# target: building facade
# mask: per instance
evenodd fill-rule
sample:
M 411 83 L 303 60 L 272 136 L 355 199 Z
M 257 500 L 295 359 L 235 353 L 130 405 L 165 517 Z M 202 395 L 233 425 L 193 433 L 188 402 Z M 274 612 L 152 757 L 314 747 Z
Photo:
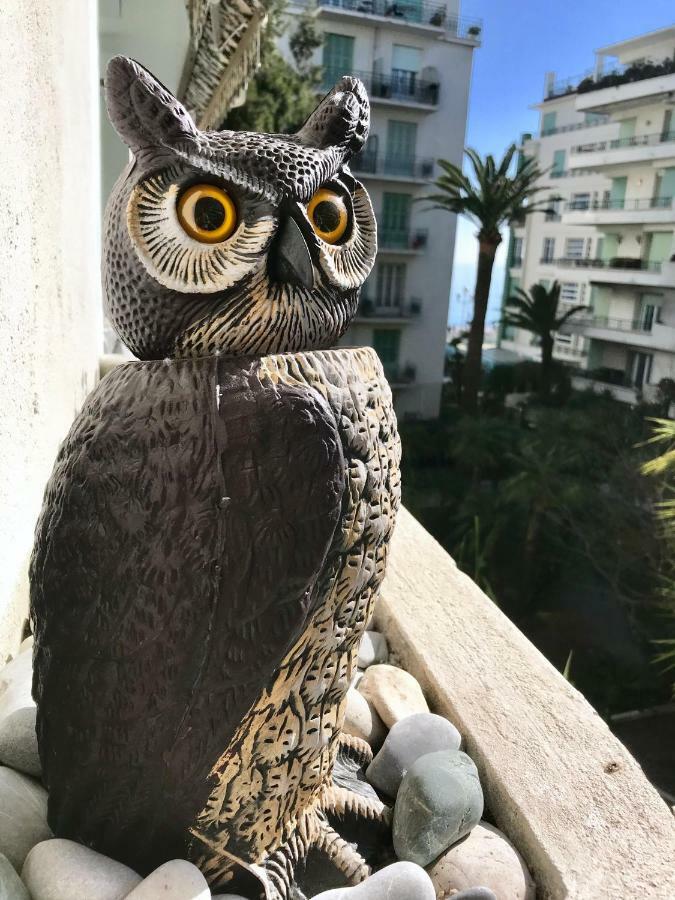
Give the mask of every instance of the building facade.
M 675 31 L 672 27 L 599 49 L 595 69 L 574 80 L 559 82 L 548 76 L 544 100 L 536 106 L 540 113 L 540 137 L 523 143 L 523 152 L 537 157 L 542 168 L 551 170 L 542 179 L 550 197 L 549 212 L 529 216 L 523 226 L 512 229 L 505 299 L 517 288 L 558 280 L 561 284 L 561 311 L 579 303 L 589 308 L 574 317 L 556 338 L 555 357 L 578 368 L 576 387 L 591 384 L 596 390 L 609 390 L 619 399 L 634 402 L 641 397 L 654 399 L 660 381 L 675 378 Z M 527 358 L 540 358 L 531 333 L 508 328 L 502 333 L 501 346 Z M 606 59 L 617 60 L 608 69 Z
M 350 167 L 369 189 L 377 219 L 379 249 L 375 267 L 363 290 L 360 310 L 342 343 L 373 345 L 382 359 L 394 392 L 397 411 L 403 417 L 433 418 L 438 414 L 444 370 L 445 342 L 455 236 L 455 217 L 441 211 L 430 211 L 414 201 L 428 192 L 429 184 L 437 175 L 436 161 L 440 156 L 461 165 L 464 143 L 473 50 L 480 44 L 481 22 L 461 18 L 456 4 L 370 0 L 321 0 L 313 13 L 324 40 L 315 60 L 324 72 L 322 90 L 328 90 L 342 74 L 355 74 L 363 80 L 371 98 L 371 133 L 366 148 Z M 289 14 L 296 17 L 306 10 L 302 5 L 291 5 Z M 279 44 L 283 53 L 290 57 L 286 35 Z

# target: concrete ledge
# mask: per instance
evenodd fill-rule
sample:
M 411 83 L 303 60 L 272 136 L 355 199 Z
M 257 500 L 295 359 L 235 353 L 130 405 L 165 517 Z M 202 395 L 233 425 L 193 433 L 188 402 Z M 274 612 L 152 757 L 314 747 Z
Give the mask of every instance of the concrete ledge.
M 670 900 L 675 896 L 675 817 L 643 774 L 641 768 L 582 695 L 571 686 L 465 574 L 460 572 L 451 558 L 406 510 L 400 512 L 376 621 L 405 666 L 420 682 L 433 709 L 448 716 L 464 734 L 468 751 L 479 768 L 489 809 L 499 827 L 512 839 L 529 864 L 539 887 L 539 898 L 585 900 L 647 898 Z

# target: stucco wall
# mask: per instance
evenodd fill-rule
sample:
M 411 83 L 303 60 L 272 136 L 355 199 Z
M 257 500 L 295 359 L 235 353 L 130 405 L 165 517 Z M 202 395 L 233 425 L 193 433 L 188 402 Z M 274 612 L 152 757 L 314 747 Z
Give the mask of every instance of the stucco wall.
M 0 167 L 0 622 L 0 662 L 18 646 L 21 625 L 27 612 L 27 565 L 44 487 L 59 445 L 86 393 L 95 383 L 101 336 L 99 272 L 99 178 L 96 5 L 82 0 L 25 0 L 0 4 L 0 32 L 4 44 L 0 56 L 0 113 L 3 122 L 2 163 Z

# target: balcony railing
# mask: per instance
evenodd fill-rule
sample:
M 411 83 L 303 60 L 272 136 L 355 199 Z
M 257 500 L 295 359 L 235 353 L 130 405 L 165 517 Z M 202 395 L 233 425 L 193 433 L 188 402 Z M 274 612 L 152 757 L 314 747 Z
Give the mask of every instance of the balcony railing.
M 414 382 L 417 374 L 416 367 L 411 364 L 404 364 L 383 362 L 383 368 L 388 381 L 393 385 L 406 385 Z
M 357 316 L 365 318 L 401 318 L 405 319 L 414 318 L 420 315 L 422 307 L 422 300 L 412 299 L 408 301 L 399 301 L 390 306 L 378 305 L 372 298 L 362 297 L 357 312 Z
M 609 116 L 599 116 L 596 120 L 589 122 L 585 121 L 543 129 L 541 131 L 541 137 L 544 137 L 576 130 L 586 129 L 603 125 L 610 121 Z
M 401 69 L 392 69 L 391 73 L 387 74 L 371 71 L 351 71 L 347 73 L 341 70 L 325 69 L 323 80 L 323 86 L 327 91 L 343 74 L 350 74 L 359 78 L 364 84 L 370 95 L 371 99 L 398 100 L 428 106 L 436 106 L 438 102 L 440 85 L 436 82 L 427 81 L 420 78 L 419 73 Z
M 521 256 L 513 256 L 511 259 L 509 264 L 511 268 L 521 268 L 523 260 Z
M 581 154 L 602 151 L 636 147 L 655 146 L 665 143 L 675 142 L 675 131 L 670 131 L 666 132 L 637 135 L 617 139 L 594 142 L 578 145 L 572 147 L 572 152 Z
M 397 177 L 419 179 L 429 179 L 433 176 L 434 168 L 434 159 L 428 158 L 404 157 L 374 153 L 366 151 L 352 159 L 350 166 L 353 171 L 364 174 L 388 175 Z
M 426 246 L 428 239 L 428 231 L 419 229 L 409 230 L 388 229 L 384 228 L 378 231 L 378 242 L 381 249 L 422 251 Z
M 583 175 L 597 174 L 595 170 L 590 168 L 585 169 L 583 168 L 575 168 L 571 170 L 563 170 L 551 171 L 548 173 L 548 177 L 553 178 L 558 178 L 575 177 Z
M 670 209 L 673 205 L 673 197 L 655 197 L 651 198 L 621 198 L 617 199 L 607 198 L 596 200 L 573 200 L 566 203 L 565 209 L 569 211 L 588 210 L 627 210 Z
M 548 263 L 563 267 L 578 268 L 611 269 L 651 271 L 657 273 L 661 271 L 662 262 L 653 262 L 641 259 L 636 259 L 624 257 L 617 257 L 606 260 L 591 258 L 561 257 L 547 260 Z
M 581 75 L 557 81 L 548 87 L 545 100 L 573 93 L 584 93 L 670 74 L 675 73 L 675 59 L 667 58 L 661 62 L 641 62 L 623 66 L 617 65 L 607 72 L 597 73 L 593 70 L 588 70 Z
M 468 40 L 478 40 L 482 33 L 483 24 L 481 19 L 470 17 L 460 17 L 448 13 L 447 6 L 441 3 L 427 2 L 414 2 L 414 0 L 318 0 L 319 7 L 340 9 L 365 15 L 370 15 L 443 29 L 449 35 Z M 296 5 L 306 5 L 302 2 Z
M 652 324 L 644 322 L 638 319 L 623 319 L 601 316 L 573 316 L 565 325 L 580 327 L 592 327 L 601 328 L 614 331 L 648 334 L 652 332 Z

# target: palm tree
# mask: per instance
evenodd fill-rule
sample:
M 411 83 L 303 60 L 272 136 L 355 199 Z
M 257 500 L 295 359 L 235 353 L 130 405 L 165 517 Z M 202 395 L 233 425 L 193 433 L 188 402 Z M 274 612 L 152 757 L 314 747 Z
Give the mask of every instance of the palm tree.
M 553 362 L 554 335 L 570 317 L 586 307 L 580 305 L 574 306 L 559 317 L 558 310 L 560 295 L 560 284 L 556 281 L 548 288 L 541 284 L 534 284 L 528 293 L 516 287 L 516 296 L 511 296 L 506 300 L 503 324 L 517 327 L 531 332 L 541 338 L 541 389 L 544 397 L 548 396 Z
M 474 298 L 473 318 L 471 324 L 464 373 L 463 406 L 470 411 L 476 410 L 482 369 L 482 349 L 486 316 L 494 261 L 497 249 L 502 240 L 501 229 L 510 224 L 522 221 L 527 214 L 544 208 L 543 202 L 533 202 L 534 195 L 542 188 L 536 184 L 543 174 L 534 158 L 521 157 L 517 171 L 512 177 L 508 173 L 516 148 L 515 144 L 510 146 L 498 165 L 490 154 L 483 161 L 475 150 L 468 148 L 465 152 L 473 168 L 472 177 L 464 175 L 459 167 L 445 160 L 437 160 L 444 173 L 433 183 L 438 192 L 421 198 L 432 203 L 431 209 L 442 209 L 452 213 L 465 215 L 477 225 L 479 246 L 478 266 Z

